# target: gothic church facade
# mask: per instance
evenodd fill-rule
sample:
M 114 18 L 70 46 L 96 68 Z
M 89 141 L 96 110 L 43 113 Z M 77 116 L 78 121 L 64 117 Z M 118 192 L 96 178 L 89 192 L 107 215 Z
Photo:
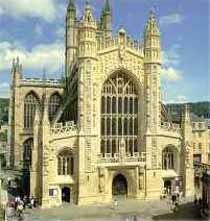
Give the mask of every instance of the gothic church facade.
M 100 20 L 95 20 L 90 4 L 86 3 L 82 18 L 78 20 L 74 1 L 70 0 L 68 6 L 66 20 L 65 81 L 60 81 L 41 79 L 24 79 L 22 75 L 22 68 L 19 60 L 13 62 L 10 107 L 10 162 L 12 167 L 19 171 L 22 177 L 24 189 L 27 194 L 38 198 L 43 208 L 61 205 L 65 201 L 82 205 L 96 203 L 109 203 L 116 195 L 124 195 L 125 197 L 145 200 L 160 198 L 165 188 L 170 192 L 180 190 L 188 197 L 194 194 L 194 178 L 192 140 L 192 125 L 187 105 L 183 113 L 181 124 L 174 124 L 168 120 L 161 101 L 161 34 L 154 13 L 150 13 L 149 18 L 145 26 L 143 41 L 133 40 L 122 27 L 114 37 L 112 27 L 112 11 L 108 0 L 105 1 Z

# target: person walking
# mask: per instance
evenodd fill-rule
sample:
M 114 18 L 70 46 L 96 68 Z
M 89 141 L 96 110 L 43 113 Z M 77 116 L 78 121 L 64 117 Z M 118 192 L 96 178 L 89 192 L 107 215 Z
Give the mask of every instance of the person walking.
M 35 200 L 33 196 L 31 198 L 31 207 L 34 208 L 35 204 Z
M 114 209 L 116 210 L 118 207 L 118 202 L 116 198 L 114 201 Z
M 17 208 L 17 216 L 19 220 L 22 220 L 23 216 L 23 204 L 19 202 Z

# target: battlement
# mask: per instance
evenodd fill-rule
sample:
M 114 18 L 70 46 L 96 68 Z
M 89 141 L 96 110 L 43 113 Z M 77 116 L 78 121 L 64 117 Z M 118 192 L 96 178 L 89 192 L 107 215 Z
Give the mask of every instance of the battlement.
M 125 41 L 123 45 L 121 42 L 121 36 L 119 35 L 113 38 L 105 39 L 102 41 L 98 41 L 97 48 L 99 50 L 104 50 L 108 48 L 120 48 L 118 47 L 122 45 L 125 46 L 127 48 L 128 48 L 142 56 L 144 56 L 144 46 L 142 42 L 135 40 L 128 36 L 125 37 Z
M 207 129 L 207 125 L 206 122 L 194 122 L 193 121 L 192 126 L 193 131 L 202 130 L 206 130 Z
M 68 122 L 65 122 L 65 124 L 61 123 L 57 123 L 52 127 L 50 129 L 50 133 L 53 138 L 70 136 L 72 135 L 72 136 L 77 134 L 77 125 L 72 121 Z
M 132 163 L 130 162 L 145 163 L 146 161 L 146 152 L 138 153 L 140 152 L 136 152 L 132 155 L 129 153 L 122 153 L 124 154 L 119 153 L 115 153 L 114 156 L 110 153 L 106 153 L 105 155 L 101 154 L 98 155 L 98 163 L 116 163 L 123 162 Z
M 171 132 L 175 132 L 180 133 L 181 131 L 180 125 L 178 124 L 171 123 L 165 122 L 164 122 L 162 126 L 161 124 L 161 129 L 163 129 L 165 131 Z
M 93 20 L 95 21 L 87 21 L 81 20 L 79 23 L 79 27 L 81 28 L 85 27 L 89 27 L 96 28 L 97 26 L 97 21 Z
M 21 81 L 22 84 L 27 85 L 27 84 L 34 85 L 39 85 L 54 86 L 62 86 L 61 81 L 60 83 L 59 79 L 45 79 L 45 80 L 42 78 L 23 78 Z

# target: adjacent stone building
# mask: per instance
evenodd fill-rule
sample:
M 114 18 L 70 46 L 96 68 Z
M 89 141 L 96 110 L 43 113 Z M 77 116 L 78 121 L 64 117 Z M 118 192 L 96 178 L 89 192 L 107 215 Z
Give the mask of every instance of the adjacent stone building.
M 67 8 L 66 24 L 65 79 L 60 81 L 41 79 L 23 79 L 22 68 L 19 60 L 13 61 L 10 107 L 10 162 L 12 167 L 19 171 L 22 178 L 25 193 L 32 195 L 38 198 L 43 208 L 61 205 L 62 201 L 72 202 L 80 205 L 111 202 L 113 196 L 122 195 L 131 198 L 146 200 L 160 198 L 165 188 L 170 192 L 180 190 L 187 196 L 194 195 L 194 172 L 193 161 L 194 125 L 191 121 L 188 106 L 183 111 L 181 124 L 172 124 L 162 104 L 160 79 L 161 71 L 161 35 L 155 15 L 151 12 L 145 26 L 143 41 L 133 40 L 123 28 L 118 31 L 117 35 L 113 37 L 112 22 L 112 11 L 108 0 L 105 1 L 100 20 L 95 19 L 90 5 L 86 3 L 82 18 L 78 21 L 74 1 L 70 0 Z

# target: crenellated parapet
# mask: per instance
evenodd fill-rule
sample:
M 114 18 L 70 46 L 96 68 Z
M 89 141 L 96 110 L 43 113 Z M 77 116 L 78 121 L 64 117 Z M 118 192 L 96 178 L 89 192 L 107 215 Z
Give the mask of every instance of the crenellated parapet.
M 144 57 L 144 49 L 143 42 L 141 42 L 137 40 L 135 40 L 128 36 L 125 36 L 125 42 L 124 40 L 122 44 L 122 38 L 120 35 L 116 35 L 118 36 L 112 38 L 108 38 L 101 40 L 97 42 L 97 49 L 98 51 L 102 51 L 108 49 L 110 49 L 109 50 L 118 48 L 122 45 L 126 48 L 129 49 L 135 53 L 136 53 L 141 56 Z
M 56 79 L 51 79 L 35 78 L 25 78 L 21 79 L 21 84 L 24 85 L 40 86 L 50 86 L 63 87 L 63 86 L 60 80 Z
M 170 122 L 165 122 L 161 125 L 161 129 L 168 132 L 172 132 L 181 133 L 181 128 L 179 124 L 169 123 Z
M 105 155 L 101 154 L 98 155 L 98 162 L 99 164 L 104 163 L 110 163 L 114 164 L 121 163 L 125 162 L 129 164 L 130 163 L 146 163 L 146 152 L 140 152 L 142 153 L 136 152 L 135 151 L 133 155 L 129 154 L 131 153 L 123 152 L 119 152 L 121 153 L 116 153 L 113 155 L 110 153 L 106 153 Z
M 72 136 L 76 136 L 78 133 L 78 129 L 76 124 L 72 121 L 68 122 L 65 122 L 65 124 L 61 123 L 56 123 L 54 126 L 50 128 L 50 134 L 53 139 L 58 138 L 60 138 Z

